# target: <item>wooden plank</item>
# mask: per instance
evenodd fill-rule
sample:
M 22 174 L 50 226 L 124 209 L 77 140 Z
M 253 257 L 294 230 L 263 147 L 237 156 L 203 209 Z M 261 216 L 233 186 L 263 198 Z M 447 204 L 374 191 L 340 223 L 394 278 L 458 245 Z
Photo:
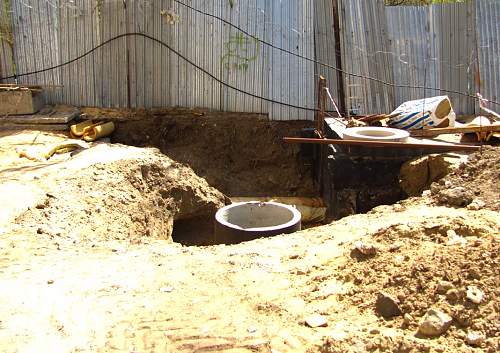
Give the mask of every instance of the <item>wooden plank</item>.
M 444 128 L 440 128 L 420 130 L 414 130 L 410 132 L 410 136 L 426 137 L 437 136 L 443 134 L 452 134 L 465 133 L 488 132 L 500 132 L 500 125 L 486 125 L 488 126 L 466 127 Z
M 65 131 L 69 130 L 69 126 L 65 124 L 22 124 L 8 123 L 4 123 L 0 122 L 0 130 L 4 131 L 9 130 L 26 130 L 49 131 Z
M 0 123 L 26 124 L 66 124 L 74 119 L 79 116 L 80 112 L 76 110 L 72 112 L 56 112 L 53 114 L 40 114 L 30 115 L 10 116 L 0 117 Z

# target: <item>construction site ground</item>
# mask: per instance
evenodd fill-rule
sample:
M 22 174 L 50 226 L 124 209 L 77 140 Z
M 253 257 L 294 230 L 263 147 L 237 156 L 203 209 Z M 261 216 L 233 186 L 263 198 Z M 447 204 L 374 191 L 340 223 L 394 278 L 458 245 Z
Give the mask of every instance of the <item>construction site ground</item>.
M 490 146 L 470 157 L 467 163 L 434 185 L 420 197 L 413 197 L 393 205 L 380 206 L 365 214 L 353 215 L 327 225 L 311 228 L 300 232 L 233 245 L 185 247 L 169 239 L 176 221 L 210 214 L 227 202 L 226 194 L 238 180 L 225 187 L 223 176 L 214 189 L 205 179 L 218 180 L 217 174 L 207 168 L 208 179 L 156 149 L 101 142 L 77 153 L 57 155 L 47 161 L 43 155 L 49 145 L 67 139 L 62 135 L 24 131 L 0 134 L 0 352 L 172 352 L 442 352 L 498 352 L 500 334 L 499 208 L 499 152 Z M 422 334 L 419 327 L 429 309 L 436 309 L 452 318 L 450 328 L 432 338 Z M 383 318 L 380 297 L 397 309 L 393 318 Z M 300 191 L 300 174 L 296 174 L 287 190 Z M 256 168 L 268 166 L 268 159 L 252 161 Z M 190 153 L 179 146 L 175 151 L 179 157 Z M 474 290 L 481 300 L 471 301 L 469 291 Z M 251 183 L 252 175 L 245 175 L 245 183 Z M 18 156 L 23 150 L 29 158 Z

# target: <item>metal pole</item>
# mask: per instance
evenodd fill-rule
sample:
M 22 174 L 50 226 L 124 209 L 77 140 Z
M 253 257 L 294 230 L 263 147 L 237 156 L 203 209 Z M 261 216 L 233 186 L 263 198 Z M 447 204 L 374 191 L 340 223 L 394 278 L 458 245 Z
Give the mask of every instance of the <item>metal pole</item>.
M 340 31 L 340 18 L 338 8 L 338 4 L 337 0 L 332 0 L 333 16 L 333 21 L 335 44 L 335 53 L 336 67 L 341 70 L 343 69 L 342 58 L 341 40 Z M 337 72 L 338 97 L 339 99 L 340 112 L 346 116 L 346 107 L 344 87 L 344 78 L 342 72 Z
M 286 143 L 311 144 L 320 144 L 343 145 L 349 145 L 382 148 L 397 148 L 420 149 L 429 148 L 429 149 L 453 151 L 478 151 L 481 147 L 476 145 L 450 144 L 411 143 L 403 142 L 388 142 L 374 141 L 352 140 L 330 139 L 304 138 L 284 137 L 283 140 Z

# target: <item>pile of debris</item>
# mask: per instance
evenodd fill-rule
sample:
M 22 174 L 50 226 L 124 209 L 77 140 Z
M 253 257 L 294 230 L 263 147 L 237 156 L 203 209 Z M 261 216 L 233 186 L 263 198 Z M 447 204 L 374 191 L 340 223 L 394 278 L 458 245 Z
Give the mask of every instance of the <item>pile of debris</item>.
M 51 131 L 67 131 L 69 128 L 69 124 L 80 115 L 80 111 L 76 108 L 71 106 L 57 105 L 59 106 L 46 106 L 33 112 L 18 115 L 14 115 L 11 113 L 5 113 L 3 109 L 2 110 L 3 116 L 0 116 L 0 130 L 28 130 Z M 0 87 L 0 107 L 5 102 L 2 98 L 2 92 Z
M 351 258 L 336 269 L 336 278 L 350 287 L 343 298 L 363 310 L 373 310 L 381 319 L 379 328 L 342 341 L 327 338 L 322 351 L 329 352 L 354 352 L 356 347 L 369 351 L 395 351 L 400 352 L 429 351 L 437 345 L 445 352 L 464 351 L 464 345 L 473 348 L 481 348 L 486 352 L 495 352 L 498 348 L 496 339 L 500 333 L 498 325 L 498 272 L 497 268 L 499 251 L 497 210 L 499 210 L 498 195 L 500 191 L 495 182 L 499 173 L 493 166 L 498 164 L 499 157 L 495 148 L 488 148 L 481 154 L 477 153 L 471 156 L 468 162 L 438 183 L 433 184 L 429 193 L 422 198 L 421 202 L 461 208 L 465 207 L 472 212 L 453 218 L 441 215 L 437 211 L 435 216 L 403 221 L 381 229 L 352 244 Z M 448 192 L 462 187 L 468 202 L 457 202 Z

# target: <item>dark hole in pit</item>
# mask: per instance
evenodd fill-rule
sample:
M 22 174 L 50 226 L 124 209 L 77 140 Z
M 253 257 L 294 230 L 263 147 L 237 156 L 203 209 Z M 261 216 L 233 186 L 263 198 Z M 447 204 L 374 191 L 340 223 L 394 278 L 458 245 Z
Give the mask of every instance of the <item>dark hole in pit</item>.
M 178 220 L 174 221 L 173 227 L 172 238 L 174 242 L 187 246 L 202 246 L 215 245 L 214 230 L 214 220 L 213 216 L 203 216 L 199 217 Z

